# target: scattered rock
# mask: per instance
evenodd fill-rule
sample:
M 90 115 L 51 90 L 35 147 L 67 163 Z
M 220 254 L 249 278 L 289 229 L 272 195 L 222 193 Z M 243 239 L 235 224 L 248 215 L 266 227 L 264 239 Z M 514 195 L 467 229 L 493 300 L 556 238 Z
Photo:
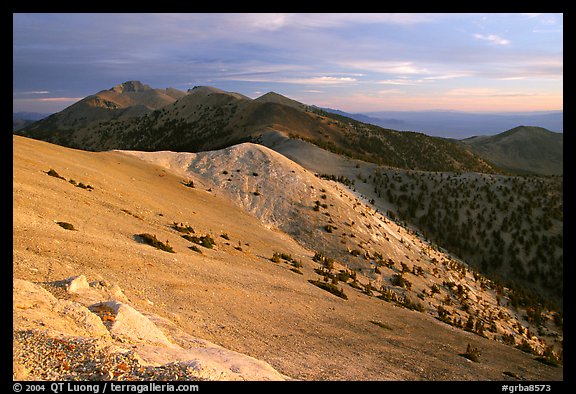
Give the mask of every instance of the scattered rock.
M 120 288 L 105 281 L 89 282 L 83 274 L 65 280 L 51 283 L 52 288 L 65 287 L 66 293 L 54 292 L 61 295 L 71 294 L 73 299 L 59 299 L 40 285 L 14 278 L 13 285 L 14 326 L 13 333 L 13 380 L 284 380 L 289 378 L 277 372 L 267 363 L 191 336 L 179 330 L 166 320 L 155 316 L 147 317 L 123 301 L 106 299 L 113 294 L 126 298 Z M 171 328 L 165 333 L 156 323 Z M 177 345 L 169 338 L 175 334 Z M 87 307 L 83 304 L 98 300 Z

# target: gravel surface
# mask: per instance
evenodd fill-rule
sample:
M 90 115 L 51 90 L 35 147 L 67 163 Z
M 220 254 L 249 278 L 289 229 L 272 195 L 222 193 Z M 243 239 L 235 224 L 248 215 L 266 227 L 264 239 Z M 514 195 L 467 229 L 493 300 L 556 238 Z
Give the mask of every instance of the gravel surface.
M 111 351 L 110 346 L 95 339 L 68 337 L 55 338 L 35 330 L 22 330 L 13 332 L 14 346 L 13 361 L 23 366 L 27 371 L 29 377 L 35 380 L 97 381 L 113 380 L 118 381 L 188 381 L 201 380 L 196 375 L 194 369 L 183 363 L 172 363 L 156 367 L 141 365 L 134 352 L 130 351 L 124 353 Z

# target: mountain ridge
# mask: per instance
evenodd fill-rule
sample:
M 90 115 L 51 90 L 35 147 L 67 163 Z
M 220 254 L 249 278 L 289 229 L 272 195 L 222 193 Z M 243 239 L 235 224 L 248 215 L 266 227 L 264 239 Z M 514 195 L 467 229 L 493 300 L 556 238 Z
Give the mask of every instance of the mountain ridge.
M 364 160 L 397 167 L 436 171 L 440 170 L 494 172 L 499 171 L 482 159 L 452 141 L 417 133 L 404 133 L 359 122 L 342 116 L 331 114 L 272 92 L 263 95 L 253 100 L 242 95 L 208 87 L 201 87 L 191 90 L 180 98 L 153 110 L 137 105 L 125 108 L 130 99 L 129 93 L 122 93 L 122 102 L 108 93 L 101 93 L 95 97 L 102 102 L 95 103 L 94 119 L 89 123 L 82 121 L 82 112 L 75 115 L 74 105 L 54 116 L 62 121 L 56 122 L 52 119 L 43 120 L 18 131 L 19 134 L 77 148 L 93 150 L 124 149 L 197 151 L 215 149 L 241 142 L 256 141 L 265 133 L 273 131 L 285 132 L 292 138 L 300 138 L 337 153 Z M 97 122 L 98 116 L 103 113 L 107 114 Z

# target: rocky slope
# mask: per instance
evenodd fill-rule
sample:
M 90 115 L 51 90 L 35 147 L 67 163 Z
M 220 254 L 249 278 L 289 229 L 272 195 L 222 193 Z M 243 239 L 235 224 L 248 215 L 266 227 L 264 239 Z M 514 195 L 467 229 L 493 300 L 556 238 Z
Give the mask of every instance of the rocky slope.
M 37 284 L 15 278 L 13 286 L 14 330 L 14 354 L 13 363 L 15 380 L 239 380 L 285 380 L 286 377 L 276 371 L 266 363 L 191 336 L 178 329 L 172 322 L 155 315 L 145 316 L 131 306 L 127 298 L 119 287 L 102 280 L 89 283 L 83 274 L 60 281 Z
M 90 336 L 72 343 L 87 351 L 97 345 L 97 336 L 123 338 L 106 324 L 116 320 L 123 303 L 149 319 L 157 327 L 156 338 L 165 338 L 178 349 L 152 365 L 108 351 L 112 375 L 127 368 L 137 378 L 164 371 L 170 363 L 179 362 L 171 371 L 182 376 L 214 379 L 188 367 L 198 356 L 175 357 L 190 348 L 192 340 L 181 341 L 182 333 L 248 356 L 252 364 L 278 377 L 262 360 L 285 377 L 308 380 L 443 380 L 562 379 L 562 368 L 539 362 L 535 358 L 561 352 L 561 331 L 552 323 L 552 314 L 539 330 L 524 318 L 525 310 L 510 308 L 508 290 L 500 288 L 398 224 L 381 216 L 344 186 L 324 180 L 266 148 L 249 144 L 190 156 L 167 152 L 150 154 L 154 165 L 120 152 L 82 152 L 14 136 L 13 188 L 14 210 L 13 265 L 15 295 L 21 287 L 53 291 L 57 300 L 75 296 L 63 280 L 83 274 L 90 285 L 85 290 L 106 287 L 105 300 L 92 299 L 83 305 L 80 299 L 55 301 L 50 297 L 48 312 L 63 318 L 61 305 L 68 305 L 95 328 Z M 15 299 L 14 353 L 20 372 L 34 375 L 34 368 L 18 357 L 28 345 L 48 357 L 40 343 L 51 343 L 58 319 L 39 320 L 43 325 L 21 317 L 36 310 Z M 145 244 L 143 234 L 151 234 L 175 253 L 171 253 Z M 469 344 L 480 351 L 479 363 L 463 357 Z M 237 370 L 219 361 L 218 366 L 231 379 L 238 375 Z M 66 364 L 52 358 L 51 371 L 66 369 Z M 95 377 L 110 378 L 103 368 L 97 369 Z M 93 303 L 116 301 L 98 309 Z
M 473 173 L 413 171 L 387 167 L 344 157 L 322 149 L 308 142 L 288 138 L 283 132 L 266 133 L 261 143 L 317 174 L 344 181 L 365 198 L 371 207 L 384 215 L 393 217 L 461 258 L 494 280 L 513 286 L 525 293 L 515 301 L 538 308 L 540 303 L 561 311 L 563 303 L 563 177 L 517 176 Z

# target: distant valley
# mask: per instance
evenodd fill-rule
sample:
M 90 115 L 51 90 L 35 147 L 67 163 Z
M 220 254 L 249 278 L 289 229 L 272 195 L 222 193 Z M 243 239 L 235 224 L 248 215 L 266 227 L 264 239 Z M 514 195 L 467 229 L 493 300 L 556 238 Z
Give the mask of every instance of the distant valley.
M 383 127 L 406 131 L 415 131 L 422 132 L 428 135 L 457 139 L 462 139 L 480 135 L 494 135 L 521 125 L 537 126 L 555 132 L 563 132 L 563 111 L 512 113 L 476 113 L 456 111 L 384 111 L 360 113 L 353 114 L 331 109 L 325 110 L 352 118 L 359 121 L 373 124 Z
M 50 114 L 39 113 L 35 112 L 13 112 L 13 131 L 15 131 L 31 124 L 39 120 L 49 116 Z

